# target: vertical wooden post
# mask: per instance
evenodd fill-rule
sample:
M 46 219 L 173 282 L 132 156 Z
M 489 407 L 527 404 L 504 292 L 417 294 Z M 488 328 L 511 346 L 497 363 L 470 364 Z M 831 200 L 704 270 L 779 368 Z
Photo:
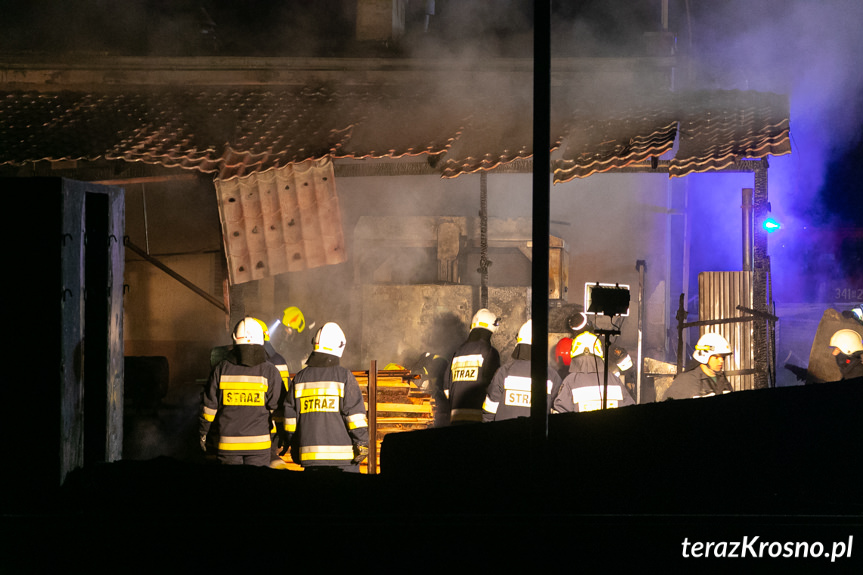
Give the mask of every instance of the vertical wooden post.
M 767 233 L 763 228 L 763 223 L 769 211 L 767 176 L 768 162 L 763 158 L 754 174 L 755 185 L 753 197 L 753 217 L 754 221 L 753 240 L 753 277 L 752 281 L 753 297 L 753 310 L 766 313 L 769 311 L 767 298 L 768 272 L 769 265 Z M 753 323 L 753 364 L 756 370 L 753 385 L 755 389 L 768 388 L 768 322 L 762 318 L 754 318 Z
M 376 426 L 377 428 L 376 414 L 377 410 L 376 405 L 376 385 L 377 373 L 376 360 L 371 360 L 368 381 L 368 411 L 369 433 L 369 454 L 367 460 L 367 472 L 371 475 L 376 474 L 377 466 L 377 453 Z

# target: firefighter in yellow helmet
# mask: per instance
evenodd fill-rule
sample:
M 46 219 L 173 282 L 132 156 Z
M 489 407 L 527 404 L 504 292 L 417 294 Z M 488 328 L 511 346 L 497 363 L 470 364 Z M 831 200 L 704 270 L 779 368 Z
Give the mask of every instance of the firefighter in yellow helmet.
M 264 331 L 256 319 L 247 316 L 236 325 L 232 335 L 234 343 L 233 353 L 214 367 L 203 392 L 199 431 L 201 448 L 206 452 L 207 436 L 213 424 L 218 435 L 218 459 L 221 463 L 266 466 L 270 465 L 272 440 L 271 431 L 272 415 L 281 405 L 284 389 L 280 373 L 274 364 L 268 361 L 264 343 Z
M 614 373 L 609 373 L 606 387 L 603 344 L 599 336 L 589 331 L 585 331 L 573 338 L 570 366 L 570 372 L 564 380 L 553 403 L 553 412 L 559 413 L 570 412 L 582 412 L 602 409 L 604 402 L 606 408 L 615 408 L 635 404 L 630 393 Z M 607 396 L 602 395 L 607 389 Z
M 336 323 L 328 322 L 317 331 L 313 340 L 314 350 L 308 359 L 307 366 L 296 374 L 291 382 L 285 404 L 285 427 L 291 437 L 291 458 L 308 470 L 319 469 L 334 469 L 351 472 L 359 472 L 359 464 L 368 456 L 369 444 L 369 432 L 366 411 L 361 391 L 352 372 L 339 364 L 346 344 L 345 334 Z
M 712 396 L 732 392 L 733 388 L 724 374 L 725 358 L 733 352 L 729 343 L 721 334 L 708 332 L 701 336 L 696 344 L 693 359 L 698 362 L 694 368 L 683 372 L 675 377 L 665 395 L 665 399 L 681 399 Z
M 457 349 L 449 363 L 449 369 L 444 372 L 443 390 L 450 406 L 450 424 L 455 425 L 482 421 L 482 406 L 491 380 L 500 365 L 500 354 L 492 345 L 490 340 L 500 323 L 500 319 L 488 309 L 483 308 L 476 312 L 472 320 L 468 339 Z
M 276 320 L 269 329 L 270 335 L 270 342 L 269 347 L 282 355 L 288 368 L 295 373 L 300 370 L 311 351 L 309 347 L 309 340 L 306 336 L 309 329 L 314 328 L 314 322 L 308 323 L 302 311 L 297 306 L 291 306 L 284 309 L 281 318 Z

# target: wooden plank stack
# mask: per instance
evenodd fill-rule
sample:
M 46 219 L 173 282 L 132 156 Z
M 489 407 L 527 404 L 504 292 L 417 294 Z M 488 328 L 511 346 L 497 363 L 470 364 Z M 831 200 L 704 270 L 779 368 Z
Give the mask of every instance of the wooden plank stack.
M 409 369 L 403 370 L 377 370 L 376 418 L 375 441 L 376 455 L 376 472 L 380 473 L 380 449 L 383 438 L 388 434 L 432 427 L 434 420 L 434 400 L 430 393 L 417 387 Z M 368 395 L 369 371 L 353 371 L 362 392 L 367 414 L 369 410 L 369 400 Z M 287 454 L 282 458 L 285 463 L 285 468 L 293 470 L 302 470 L 302 466 L 295 464 Z M 368 473 L 368 460 L 359 466 L 362 473 Z
M 375 437 L 377 472 L 380 472 L 380 448 L 384 437 L 388 434 L 432 427 L 434 420 L 434 401 L 430 393 L 417 387 L 409 370 L 377 370 L 376 423 Z M 368 386 L 369 371 L 354 371 L 353 374 L 360 385 L 367 411 L 369 410 Z M 367 472 L 367 465 L 361 465 L 361 472 Z

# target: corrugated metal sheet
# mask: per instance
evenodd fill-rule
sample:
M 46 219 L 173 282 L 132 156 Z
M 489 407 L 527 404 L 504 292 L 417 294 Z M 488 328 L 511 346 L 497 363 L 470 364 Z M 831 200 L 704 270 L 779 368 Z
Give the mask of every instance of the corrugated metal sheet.
M 168 89 L 103 93 L 83 92 L 0 92 L 0 164 L 18 165 L 41 160 L 125 160 L 206 172 L 224 179 L 324 158 L 391 158 L 426 155 L 444 177 L 455 177 L 533 157 L 531 98 L 525 87 L 472 87 L 445 94 L 428 85 L 409 86 L 355 86 L 338 89 L 291 87 L 275 90 L 201 88 L 196 90 Z M 552 163 L 555 183 L 618 169 L 669 153 L 677 137 L 680 147 L 669 163 L 670 177 L 721 169 L 741 160 L 790 153 L 788 100 L 785 96 L 747 91 L 712 91 L 708 92 L 643 94 L 620 105 L 553 92 L 550 150 L 562 150 Z
M 345 245 L 332 162 L 328 159 L 318 161 L 309 161 L 294 165 L 215 182 L 230 280 L 233 285 L 282 273 L 346 262 Z
M 747 313 L 737 310 L 737 305 L 753 310 L 753 279 L 752 272 L 703 272 L 698 275 L 699 289 L 699 321 L 746 317 Z M 719 333 L 728 340 L 733 352 L 726 362 L 725 371 L 753 371 L 755 367 L 754 356 L 754 333 L 752 321 L 737 322 L 700 327 L 700 335 L 709 332 Z M 729 375 L 728 378 L 735 390 L 754 389 L 755 376 L 753 372 L 742 375 Z

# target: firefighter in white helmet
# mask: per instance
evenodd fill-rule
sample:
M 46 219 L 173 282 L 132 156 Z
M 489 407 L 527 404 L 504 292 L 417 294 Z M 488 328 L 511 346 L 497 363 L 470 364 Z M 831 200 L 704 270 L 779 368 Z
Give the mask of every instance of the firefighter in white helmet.
M 274 348 L 270 340 L 269 330 L 265 322 L 257 318 L 253 318 L 261 326 L 264 334 L 264 346 L 267 353 L 267 359 L 276 366 L 280 373 L 283 385 L 282 403 L 273 413 L 272 420 L 271 435 L 273 442 L 271 449 L 271 467 L 284 468 L 284 462 L 279 458 L 279 453 L 283 447 L 287 445 L 285 442 L 286 435 L 284 431 L 284 399 L 287 395 L 287 389 L 289 384 L 290 376 L 287 360 L 278 352 Z
M 213 368 L 203 393 L 200 423 L 200 441 L 203 451 L 207 450 L 207 436 L 212 425 L 218 436 L 217 456 L 220 463 L 266 466 L 270 464 L 272 439 L 271 432 L 273 411 L 280 409 L 284 388 L 280 373 L 274 364 L 268 361 L 264 343 L 264 331 L 256 319 L 248 317 L 238 322 L 233 332 L 234 349 L 230 357 L 221 361 Z
M 709 332 L 701 336 L 696 344 L 693 357 L 698 363 L 695 367 L 678 375 L 672 382 L 664 397 L 668 399 L 681 399 L 714 396 L 732 392 L 733 388 L 724 374 L 725 358 L 733 352 L 729 343 L 721 334 Z
M 368 456 L 369 444 L 369 433 L 367 415 L 360 388 L 352 372 L 339 364 L 346 345 L 345 335 L 337 323 L 328 322 L 317 331 L 312 342 L 314 349 L 307 362 L 307 366 L 296 374 L 290 384 L 285 404 L 285 429 L 291 436 L 291 455 L 293 460 L 308 470 L 321 469 L 335 469 L 351 472 L 359 472 L 359 464 Z
M 532 394 L 531 364 L 532 321 L 529 320 L 522 325 L 517 335 L 517 343 L 512 353 L 512 359 L 497 370 L 489 386 L 483 407 L 483 422 L 499 421 L 519 417 L 530 417 Z M 546 383 L 546 409 L 550 408 L 552 399 L 558 391 L 561 384 L 561 378 L 551 365 L 547 367 L 548 375 Z
M 861 341 L 861 334 L 854 330 L 850 329 L 840 329 L 833 334 L 828 345 L 833 348 L 832 352 L 840 369 L 842 380 L 859 378 L 863 377 L 863 341 Z
M 573 340 L 570 365 L 570 372 L 563 381 L 559 392 L 554 400 L 552 410 L 557 413 L 595 411 L 604 408 L 616 408 L 635 404 L 631 395 L 614 372 L 609 373 L 606 387 L 603 344 L 599 336 L 589 331 L 584 331 L 576 336 Z M 607 389 L 607 396 L 603 395 Z
M 454 353 L 447 369 L 444 373 L 443 389 L 450 406 L 450 424 L 454 425 L 479 422 L 483 421 L 482 408 L 487 390 L 492 378 L 500 365 L 500 354 L 491 344 L 491 336 L 500 326 L 500 318 L 487 309 L 483 308 L 476 312 L 472 319 L 470 332 L 467 339 Z

